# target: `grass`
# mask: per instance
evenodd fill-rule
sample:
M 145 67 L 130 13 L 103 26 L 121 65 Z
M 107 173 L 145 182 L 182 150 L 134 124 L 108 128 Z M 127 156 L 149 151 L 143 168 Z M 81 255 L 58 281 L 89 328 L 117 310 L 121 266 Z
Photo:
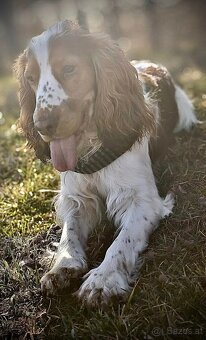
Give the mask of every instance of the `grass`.
M 73 281 L 70 288 L 62 292 L 57 298 L 42 298 L 38 281 L 46 269 L 41 262 L 42 255 L 48 246 L 53 249 L 60 236 L 60 229 L 54 224 L 55 216 L 51 208 L 54 190 L 58 189 L 58 176 L 50 165 L 42 165 L 25 147 L 23 138 L 17 133 L 16 124 L 18 113 L 18 105 L 15 97 L 16 85 L 11 79 L 4 78 L 0 83 L 0 106 L 2 113 L 0 117 L 0 232 L 0 337 L 5 339 L 152 339 L 156 337 L 168 339 L 179 337 L 186 339 L 204 338 L 206 326 L 206 263 L 205 259 L 206 223 L 206 149 L 205 127 L 195 129 L 189 134 L 176 135 L 176 144 L 172 147 L 163 161 L 154 168 L 159 190 L 163 196 L 171 189 L 176 195 L 176 205 L 172 216 L 161 221 L 160 226 L 151 237 L 148 249 L 144 253 L 140 274 L 127 300 L 111 304 L 105 309 L 90 309 L 78 302 L 73 294 L 81 283 L 78 279 Z M 187 69 L 180 76 L 179 80 L 193 98 L 200 119 L 206 118 L 206 78 L 199 70 Z M 106 248 L 113 238 L 113 228 L 105 220 L 101 227 L 104 232 L 97 230 L 89 238 L 88 253 L 90 267 L 95 266 L 103 258 Z

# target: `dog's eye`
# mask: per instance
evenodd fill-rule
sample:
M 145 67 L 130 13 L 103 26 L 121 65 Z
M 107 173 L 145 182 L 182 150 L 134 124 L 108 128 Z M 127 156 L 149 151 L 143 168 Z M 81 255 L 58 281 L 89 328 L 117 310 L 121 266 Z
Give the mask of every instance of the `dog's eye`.
M 63 72 L 63 77 L 66 78 L 73 74 L 75 70 L 75 66 L 73 65 L 66 65 L 63 67 L 62 74 Z

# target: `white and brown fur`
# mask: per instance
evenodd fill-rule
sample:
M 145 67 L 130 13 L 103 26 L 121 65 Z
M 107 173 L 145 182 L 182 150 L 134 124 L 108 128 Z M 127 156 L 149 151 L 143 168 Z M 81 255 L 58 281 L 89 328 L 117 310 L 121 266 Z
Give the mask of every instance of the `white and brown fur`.
M 78 296 L 90 304 L 107 303 L 112 296 L 125 294 L 130 290 L 131 278 L 141 254 L 148 244 L 149 235 L 157 227 L 160 220 L 172 212 L 174 201 L 171 193 L 162 199 L 158 193 L 151 165 L 151 156 L 153 160 L 163 151 L 161 146 L 171 142 L 174 132 L 189 128 L 197 122 L 192 105 L 183 90 L 176 86 L 166 68 L 147 62 L 133 62 L 134 67 L 129 63 L 120 49 L 107 35 L 92 34 L 65 20 L 53 26 L 41 35 L 32 39 L 30 46 L 18 59 L 15 67 L 20 86 L 20 103 L 21 107 L 20 124 L 31 147 L 35 149 L 37 157 L 44 161 L 50 158 L 49 141 L 35 125 L 35 117 L 47 108 L 47 118 L 66 101 L 70 101 L 70 94 L 66 92 L 61 80 L 54 77 L 49 57 L 49 45 L 52 37 L 64 38 L 68 46 L 72 38 L 71 50 L 76 47 L 76 53 L 86 53 L 94 76 L 95 82 L 87 109 L 84 113 L 90 117 L 99 140 L 102 144 L 112 148 L 120 147 L 124 153 L 107 167 L 90 175 L 80 174 L 70 171 L 60 173 L 61 185 L 60 191 L 56 199 L 56 211 L 58 219 L 62 225 L 62 235 L 53 266 L 41 279 L 42 291 L 56 295 L 58 290 L 69 285 L 70 278 L 85 275 L 83 283 L 78 292 Z M 119 233 L 107 251 L 101 264 L 88 272 L 87 259 L 85 253 L 88 234 L 99 224 L 103 205 L 106 206 L 107 218 L 112 219 Z M 35 87 L 24 77 L 31 53 L 39 68 L 39 77 Z M 152 98 L 143 92 L 146 85 L 150 87 Z M 67 120 L 70 121 L 70 114 L 67 112 Z M 81 82 L 78 86 L 85 86 Z

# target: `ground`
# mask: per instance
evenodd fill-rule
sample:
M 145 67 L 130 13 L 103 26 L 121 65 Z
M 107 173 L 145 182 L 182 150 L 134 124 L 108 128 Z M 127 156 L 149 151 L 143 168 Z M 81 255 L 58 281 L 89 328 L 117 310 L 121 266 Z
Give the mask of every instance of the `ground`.
M 41 164 L 25 146 L 23 137 L 16 130 L 16 120 L 18 116 L 18 105 L 15 98 L 16 86 L 12 79 L 3 78 L 0 83 L 0 105 L 2 112 L 0 116 L 0 216 L 0 338 L 6 339 L 153 339 L 157 337 L 168 339 L 180 338 L 189 339 L 202 339 L 206 333 L 206 262 L 205 258 L 206 220 L 206 150 L 205 125 L 195 129 L 191 133 L 177 134 L 175 145 L 170 149 L 166 158 L 154 167 L 158 187 L 163 197 L 169 190 L 174 191 L 176 202 L 173 215 L 161 221 L 160 226 L 151 237 L 149 246 L 142 256 L 142 266 L 138 277 L 128 298 L 124 301 L 115 301 L 104 309 L 90 309 L 77 300 L 73 294 L 81 284 L 80 280 L 74 280 L 70 288 L 62 292 L 60 296 L 53 298 L 46 298 L 41 295 L 39 281 L 45 269 L 45 265 L 41 262 L 42 256 L 47 248 L 54 250 L 60 235 L 60 228 L 55 225 L 55 215 L 51 207 L 53 198 L 58 187 L 58 176 L 51 166 Z M 193 99 L 199 119 L 206 119 L 206 78 L 198 69 L 184 69 L 178 80 Z M 90 267 L 96 266 L 103 258 L 106 248 L 113 238 L 113 228 L 106 219 L 89 239 L 88 254 Z

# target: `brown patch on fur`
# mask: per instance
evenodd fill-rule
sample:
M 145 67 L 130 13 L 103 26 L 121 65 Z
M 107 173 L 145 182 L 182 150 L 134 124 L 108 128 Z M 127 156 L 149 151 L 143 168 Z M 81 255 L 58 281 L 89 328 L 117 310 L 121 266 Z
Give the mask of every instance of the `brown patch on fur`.
M 90 35 L 94 42 L 94 47 L 91 56 L 93 63 L 96 76 L 96 83 L 95 120 L 97 126 L 99 138 L 102 140 L 104 146 L 111 148 L 115 151 L 115 149 L 125 151 L 129 149 L 136 140 L 140 140 L 147 134 L 152 135 L 156 129 L 156 124 L 153 112 L 150 111 L 144 100 L 142 88 L 138 79 L 137 71 L 129 62 L 122 51 L 108 36 L 100 34 Z
M 20 110 L 19 127 L 23 132 L 27 140 L 29 148 L 34 148 L 37 157 L 44 162 L 50 158 L 50 153 L 49 149 L 48 144 L 44 142 L 34 127 L 33 118 L 33 113 L 35 109 L 35 102 L 36 104 L 35 94 L 27 80 L 24 75 L 27 63 L 27 51 L 25 50 L 18 58 L 15 63 L 14 67 L 14 71 L 17 79 L 19 83 L 19 98 Z
M 175 87 L 171 76 L 165 67 L 161 66 L 153 67 L 155 66 L 149 66 L 140 72 L 145 84 L 153 94 L 153 97 L 158 101 L 160 115 L 159 119 L 159 123 L 157 129 L 157 133 L 156 137 L 152 137 L 150 143 L 150 154 L 152 161 L 164 156 L 168 148 L 175 140 L 173 131 L 178 121 L 178 111 L 177 104 L 175 98 Z

